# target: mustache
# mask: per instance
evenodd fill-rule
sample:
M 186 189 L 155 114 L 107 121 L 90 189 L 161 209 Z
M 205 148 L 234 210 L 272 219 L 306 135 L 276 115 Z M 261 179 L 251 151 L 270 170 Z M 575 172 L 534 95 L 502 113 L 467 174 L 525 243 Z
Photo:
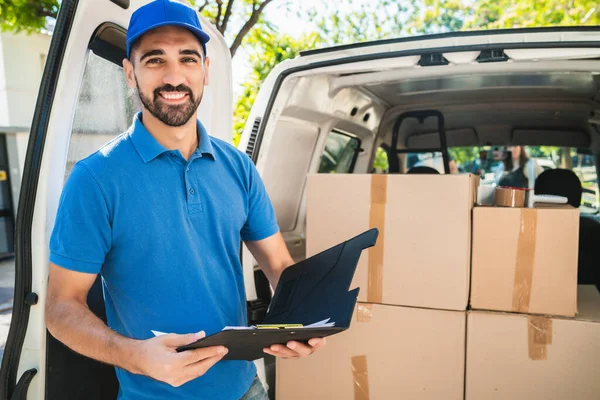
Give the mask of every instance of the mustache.
M 193 91 L 187 86 L 183 84 L 181 84 L 176 87 L 173 86 L 169 84 L 165 85 L 155 89 L 153 93 L 154 94 L 154 98 L 155 102 L 156 100 L 159 96 L 160 92 L 183 92 L 189 94 L 192 99 L 194 98 L 193 93 Z

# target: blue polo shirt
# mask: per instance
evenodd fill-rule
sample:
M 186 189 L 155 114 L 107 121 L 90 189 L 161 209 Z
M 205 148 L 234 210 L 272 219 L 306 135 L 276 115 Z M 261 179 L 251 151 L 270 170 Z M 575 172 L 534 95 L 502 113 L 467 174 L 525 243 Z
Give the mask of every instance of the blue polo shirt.
M 257 241 L 278 233 L 278 227 L 272 205 L 257 171 L 248 156 L 225 142 L 209 136 L 198 121 L 199 146 L 187 162 L 178 150 L 166 150 L 145 128 L 138 113 L 131 128 L 74 166 L 62 192 L 55 224 L 50 241 L 50 261 L 69 270 L 102 275 L 108 323 L 113 330 L 127 337 L 144 340 L 153 337 L 152 330 L 182 334 L 204 331 L 210 335 L 229 325 L 247 325 L 245 292 L 240 259 L 240 240 Z M 201 377 L 178 388 L 116 368 L 121 387 L 120 400 L 155 399 L 239 399 L 249 388 L 256 373 L 254 363 L 242 361 L 221 361 Z

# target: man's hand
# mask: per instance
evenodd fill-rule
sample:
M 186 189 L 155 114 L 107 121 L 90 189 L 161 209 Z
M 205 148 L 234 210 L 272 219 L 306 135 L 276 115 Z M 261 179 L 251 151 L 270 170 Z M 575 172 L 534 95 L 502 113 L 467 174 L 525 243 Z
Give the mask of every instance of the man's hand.
M 314 338 L 309 340 L 308 345 L 299 342 L 293 341 L 288 342 L 287 345 L 273 345 L 268 348 L 263 349 L 264 352 L 273 356 L 284 358 L 302 358 L 307 357 L 326 345 L 326 338 Z
M 222 346 L 217 346 L 184 351 L 180 353 L 176 351 L 178 347 L 192 343 L 204 337 L 204 331 L 199 333 L 183 335 L 167 334 L 139 342 L 138 353 L 139 355 L 135 362 L 137 371 L 131 372 L 139 373 L 169 384 L 174 387 L 178 387 L 204 374 L 227 354 L 228 350 Z

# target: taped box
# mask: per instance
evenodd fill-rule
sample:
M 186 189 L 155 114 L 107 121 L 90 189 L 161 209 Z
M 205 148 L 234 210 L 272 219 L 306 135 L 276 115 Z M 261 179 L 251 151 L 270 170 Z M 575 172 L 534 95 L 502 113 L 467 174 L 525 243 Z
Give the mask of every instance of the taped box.
M 413 399 L 418 400 L 463 399 L 464 393 L 465 340 L 466 312 L 435 310 L 359 303 L 354 313 L 352 325 L 348 331 L 328 338 L 326 347 L 308 358 L 294 360 L 278 359 L 276 367 L 276 398 L 287 400 L 312 400 L 351 399 L 358 400 Z
M 574 316 L 577 310 L 577 266 L 578 256 L 579 210 L 568 206 L 531 208 L 477 207 L 473 209 L 473 242 L 471 292 L 471 309 L 493 310 L 535 314 Z
M 597 376 L 600 369 L 600 295 L 595 286 L 579 286 L 579 314 L 575 319 L 571 318 L 475 311 L 468 312 L 466 395 L 466 400 L 506 400 L 562 400 L 566 399 L 591 400 L 600 399 L 600 381 Z
M 467 310 L 471 253 L 471 212 L 475 202 L 479 178 L 473 175 L 393 175 L 317 174 L 308 176 L 306 245 L 307 256 L 311 256 L 370 228 L 377 227 L 380 233 L 376 246 L 363 253 L 356 270 L 352 287 L 360 287 L 359 301 L 373 303 L 455 310 Z

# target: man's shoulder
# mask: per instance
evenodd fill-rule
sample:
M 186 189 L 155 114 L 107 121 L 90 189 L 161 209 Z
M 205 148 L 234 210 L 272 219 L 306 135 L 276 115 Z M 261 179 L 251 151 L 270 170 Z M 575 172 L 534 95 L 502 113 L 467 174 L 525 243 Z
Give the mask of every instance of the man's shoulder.
M 251 161 L 247 154 L 243 152 L 234 146 L 230 143 L 218 138 L 211 136 L 209 136 L 216 157 L 223 156 L 228 160 L 237 164 L 241 164 L 245 166 L 251 163 Z

